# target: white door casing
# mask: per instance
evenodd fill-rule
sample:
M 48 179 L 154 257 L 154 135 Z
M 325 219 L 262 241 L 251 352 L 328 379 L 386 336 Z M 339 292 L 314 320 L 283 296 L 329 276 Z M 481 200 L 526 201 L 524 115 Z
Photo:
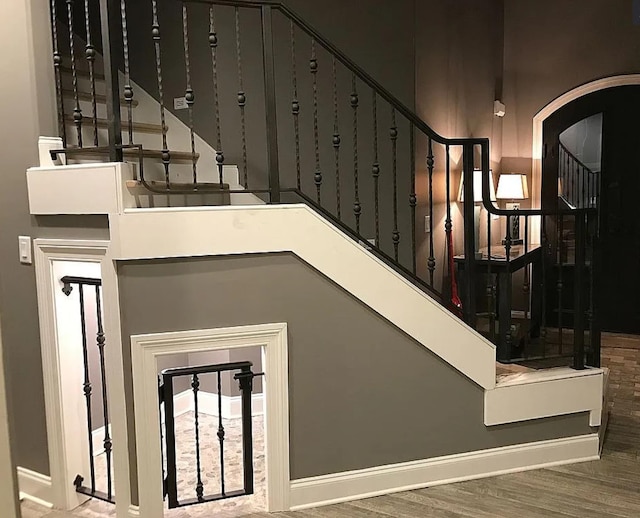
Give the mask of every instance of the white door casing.
M 159 414 L 157 378 L 157 358 L 165 355 L 259 346 L 263 347 L 263 364 L 266 373 L 264 387 L 265 425 L 265 447 L 267 508 L 268 512 L 288 510 L 290 487 L 289 458 L 288 362 L 287 326 L 284 322 L 224 328 L 160 333 L 131 336 L 132 373 L 133 377 L 140 516 L 164 516 L 162 488 L 162 463 L 160 437 L 158 432 Z

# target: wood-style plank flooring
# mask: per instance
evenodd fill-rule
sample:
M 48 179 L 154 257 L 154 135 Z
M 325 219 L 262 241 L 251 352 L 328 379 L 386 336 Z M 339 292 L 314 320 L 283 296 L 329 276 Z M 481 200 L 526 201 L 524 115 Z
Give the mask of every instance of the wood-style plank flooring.
M 424 518 L 520 518 L 557 517 L 594 518 L 617 517 L 640 518 L 640 337 L 605 335 L 603 339 L 602 365 L 610 368 L 609 407 L 611 412 L 601 460 L 585 463 L 506 475 L 389 495 L 302 511 L 270 514 L 256 513 L 247 516 L 254 518 L 284 517 L 297 518 Z M 40 513 L 30 504 L 23 504 L 24 518 L 55 518 L 97 516 L 79 509 L 70 514 L 57 512 Z

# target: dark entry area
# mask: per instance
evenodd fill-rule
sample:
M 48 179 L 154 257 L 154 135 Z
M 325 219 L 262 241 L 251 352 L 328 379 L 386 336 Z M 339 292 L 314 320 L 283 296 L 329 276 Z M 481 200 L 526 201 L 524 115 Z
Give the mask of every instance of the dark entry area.
M 602 114 L 601 135 L 601 162 L 598 177 L 598 195 L 599 256 L 595 263 L 590 266 L 596 269 L 596 309 L 600 326 L 605 331 L 629 333 L 640 333 L 640 218 L 634 213 L 640 200 L 640 86 L 623 86 L 592 93 L 574 101 L 556 112 L 543 123 L 544 139 L 542 197 L 543 207 L 551 208 L 564 201 L 562 194 L 569 191 L 558 183 L 562 176 L 560 156 L 563 152 L 560 135 L 574 125 L 588 118 Z M 595 140 L 591 134 L 589 145 L 582 147 L 585 152 L 593 151 Z

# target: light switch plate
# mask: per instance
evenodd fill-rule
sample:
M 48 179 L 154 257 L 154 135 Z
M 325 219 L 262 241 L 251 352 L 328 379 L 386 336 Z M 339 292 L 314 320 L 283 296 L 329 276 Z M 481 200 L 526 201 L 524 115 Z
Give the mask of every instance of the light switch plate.
M 430 216 L 425 216 L 425 228 L 424 232 L 426 233 L 430 233 L 430 229 L 431 221 Z
M 31 240 L 30 236 L 18 236 L 19 246 L 19 256 L 21 264 L 32 264 L 32 257 Z

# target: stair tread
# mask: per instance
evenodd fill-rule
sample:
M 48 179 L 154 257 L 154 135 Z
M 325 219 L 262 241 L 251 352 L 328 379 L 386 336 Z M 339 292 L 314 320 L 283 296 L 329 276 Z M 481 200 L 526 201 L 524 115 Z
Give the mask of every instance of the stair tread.
M 172 163 L 177 162 L 192 162 L 192 153 L 185 151 L 171 151 L 170 154 Z M 80 150 L 76 151 L 70 158 L 83 157 L 88 157 L 98 155 L 106 155 L 109 153 L 105 150 L 101 151 L 97 151 L 93 148 L 83 148 L 84 153 Z M 144 158 L 162 160 L 162 150 L 152 149 L 143 149 L 142 152 Z M 127 158 L 138 158 L 139 151 L 136 149 L 131 148 L 123 150 L 123 155 Z M 200 157 L 200 153 L 195 153 L 195 158 L 197 162 Z
M 133 130 L 145 133 L 162 133 L 162 126 L 159 124 L 133 122 Z M 98 118 L 97 121 L 98 127 L 104 128 L 108 126 L 108 122 L 106 119 Z M 128 123 L 126 120 L 122 120 L 122 132 L 127 132 Z M 91 125 L 92 117 L 83 117 L 83 124 Z M 73 116 L 67 115 L 65 117 L 65 121 L 72 124 L 74 123 Z M 168 132 L 168 127 L 165 128 Z
M 196 185 L 199 191 L 224 191 L 229 189 L 229 184 L 199 182 Z M 175 191 L 186 190 L 193 191 L 194 183 L 186 183 L 170 182 L 169 186 L 171 190 L 177 190 Z M 138 188 L 147 190 L 140 180 L 128 180 L 125 182 L 127 189 L 134 189 Z M 146 182 L 148 185 L 162 189 L 166 189 L 166 182 L 162 181 L 151 180 Z
M 91 94 L 87 92 L 78 92 L 78 99 L 85 101 L 91 101 Z M 73 90 L 63 89 L 63 97 L 74 99 L 74 94 Z M 96 101 L 100 104 L 106 104 L 106 96 L 100 94 L 96 94 Z M 129 103 L 123 98 L 120 99 L 120 104 L 125 106 Z M 139 102 L 134 98 L 131 103 L 133 107 L 137 106 Z

